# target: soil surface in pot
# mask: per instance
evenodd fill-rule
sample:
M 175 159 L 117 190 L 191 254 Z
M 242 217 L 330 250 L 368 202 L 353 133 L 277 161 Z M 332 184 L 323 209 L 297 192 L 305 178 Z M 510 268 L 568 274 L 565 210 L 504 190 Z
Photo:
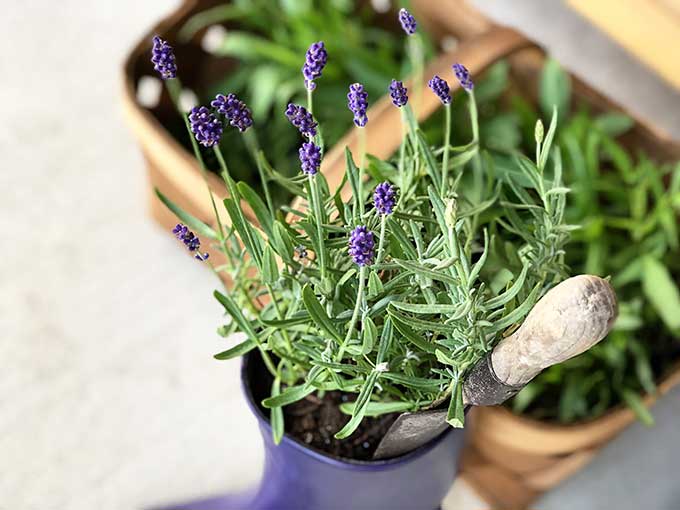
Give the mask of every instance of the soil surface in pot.
M 343 440 L 336 440 L 333 435 L 349 421 L 350 417 L 340 411 L 340 404 L 353 401 L 356 395 L 327 390 L 321 398 L 313 394 L 299 401 L 283 407 L 286 433 L 308 447 L 333 457 L 366 461 L 371 459 L 380 441 L 400 413 L 386 414 L 376 418 L 365 417 L 355 432 L 349 437 Z M 249 354 L 247 369 L 250 389 L 254 402 L 259 403 L 265 398 L 269 396 L 273 378 L 265 368 L 260 356 L 255 353 Z M 269 410 L 259 406 L 265 416 L 269 417 Z
M 349 417 L 341 412 L 339 408 L 340 404 L 349 401 L 346 394 L 336 391 L 324 393 L 323 399 L 311 394 L 305 399 L 284 407 L 285 431 L 306 445 L 337 457 L 359 460 L 370 460 L 380 441 L 397 417 L 397 412 L 375 418 L 364 418 L 356 431 L 349 437 L 343 440 L 337 440 L 332 436 L 349 421 Z

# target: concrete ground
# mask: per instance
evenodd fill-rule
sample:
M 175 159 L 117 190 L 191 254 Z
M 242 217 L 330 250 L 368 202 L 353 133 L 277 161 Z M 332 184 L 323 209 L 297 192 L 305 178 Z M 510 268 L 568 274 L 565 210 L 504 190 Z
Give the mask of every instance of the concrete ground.
M 211 356 L 225 345 L 214 332 L 222 313 L 209 294 L 218 285 L 212 275 L 178 248 L 146 215 L 146 183 L 141 155 L 123 121 L 119 104 L 120 66 L 125 53 L 150 24 L 180 3 L 176 0 L 93 2 L 35 0 L 7 3 L 0 17 L 0 101 L 3 121 L 0 125 L 0 228 L 3 235 L 0 276 L 0 510 L 126 510 L 244 487 L 256 482 L 262 459 L 257 430 L 238 391 L 238 362 L 215 362 Z M 484 2 L 483 8 L 503 20 L 528 29 L 553 49 L 557 56 L 619 99 L 639 108 L 679 135 L 678 96 L 578 19 L 563 15 L 546 17 L 546 10 L 561 8 L 557 2 Z M 615 454 L 603 456 L 596 476 L 613 476 L 633 457 L 642 462 L 674 441 L 672 421 L 677 414 L 670 410 L 654 433 L 633 431 Z M 448 508 L 483 508 L 468 488 L 458 486 L 447 502 Z M 603 492 L 587 478 L 563 489 L 594 498 Z M 669 485 L 668 475 L 649 479 L 659 493 Z M 631 501 L 622 497 L 616 508 L 638 508 Z M 574 39 L 589 50 L 575 48 Z

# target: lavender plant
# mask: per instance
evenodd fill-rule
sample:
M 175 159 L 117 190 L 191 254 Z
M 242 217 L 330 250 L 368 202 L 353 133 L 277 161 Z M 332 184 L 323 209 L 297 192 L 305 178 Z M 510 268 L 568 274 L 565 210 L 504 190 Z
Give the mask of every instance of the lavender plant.
M 289 179 L 269 165 L 262 150 L 253 154 L 264 183 L 273 178 L 297 196 L 300 206 L 275 209 L 263 201 L 247 183 L 234 181 L 217 142 L 225 124 L 238 127 L 225 95 L 188 116 L 187 124 L 195 149 L 199 143 L 213 148 L 230 195 L 223 203 L 229 218 L 221 218 L 215 207 L 217 230 L 182 211 L 159 192 L 159 197 L 186 226 L 210 241 L 224 256 L 225 263 L 218 266 L 206 261 L 215 272 L 228 274 L 235 286 L 227 292 L 214 292 L 230 319 L 219 334 L 244 333 L 245 340 L 214 356 L 226 360 L 257 350 L 273 379 L 271 394 L 261 405 L 270 409 L 274 439 L 279 442 L 284 430 L 282 407 L 316 393 L 337 390 L 352 396 L 340 409 L 351 417 L 335 437 L 347 439 L 367 416 L 448 406 L 447 421 L 453 426 L 463 426 L 462 384 L 469 369 L 486 354 L 506 331 L 518 325 L 536 302 L 551 287 L 566 275 L 563 249 L 571 228 L 563 223 L 566 189 L 562 186 L 560 152 L 551 147 L 557 120 L 555 112 L 546 134 L 537 137 L 536 160 L 517 155 L 512 173 L 505 180 L 497 180 L 493 160 L 480 150 L 474 93 L 469 72 L 461 81 L 466 91 L 474 139 L 462 146 L 431 146 L 419 127 L 408 101 L 408 92 L 399 80 L 384 84 L 402 113 L 404 136 L 399 153 L 387 161 L 346 150 L 345 180 L 352 194 L 330 189 L 321 171 L 324 143 L 312 113 L 315 88 L 308 85 L 320 72 L 308 52 L 304 67 L 309 92 L 307 108 L 291 103 L 284 113 L 300 134 L 300 174 Z M 348 107 L 361 134 L 370 126 L 367 95 L 360 83 L 349 86 Z M 432 88 L 446 105 L 451 99 L 440 78 Z M 256 225 L 247 221 L 241 204 L 250 206 L 258 220 Z M 400 19 L 410 35 L 416 22 L 400 13 Z M 173 91 L 172 77 L 166 83 Z

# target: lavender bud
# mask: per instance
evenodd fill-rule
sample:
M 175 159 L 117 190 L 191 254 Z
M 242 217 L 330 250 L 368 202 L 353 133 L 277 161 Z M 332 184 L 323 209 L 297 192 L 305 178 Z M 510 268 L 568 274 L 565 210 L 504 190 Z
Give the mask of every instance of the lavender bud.
M 360 266 L 364 266 L 372 264 L 375 254 L 375 242 L 373 233 L 364 226 L 357 226 L 351 233 L 348 246 L 348 252 L 356 264 Z
M 315 175 L 318 171 L 321 161 L 321 151 L 319 147 L 312 142 L 306 142 L 308 143 L 303 143 L 299 150 L 299 157 L 301 164 L 301 168 L 304 173 L 310 175 Z
M 388 182 L 383 182 L 376 186 L 373 197 L 376 210 L 382 215 L 388 215 L 393 212 L 396 201 L 396 193 L 394 187 Z
M 289 103 L 286 109 L 285 114 L 289 121 L 304 135 L 311 139 L 316 135 L 316 128 L 317 124 L 314 119 L 311 113 L 306 110 L 303 106 L 291 103 Z
M 253 123 L 251 111 L 243 101 L 239 100 L 235 94 L 230 93 L 226 96 L 219 93 L 211 103 L 212 106 L 229 121 L 230 125 L 237 128 L 242 132 L 246 131 Z
M 452 66 L 452 68 L 460 84 L 465 90 L 469 92 L 474 88 L 474 84 L 466 67 L 459 63 L 457 63 Z
M 368 103 L 367 99 L 368 95 L 363 86 L 359 83 L 355 83 L 349 86 L 349 92 L 347 95 L 348 103 L 348 107 L 354 115 L 354 122 L 357 127 L 364 127 L 368 120 L 366 113 L 368 107 Z
M 201 254 L 198 250 L 200 249 L 200 239 L 183 224 L 179 223 L 173 228 L 172 232 L 178 240 L 181 240 L 190 252 L 195 253 L 195 258 L 200 261 L 206 261 L 209 257 L 208 253 Z
M 428 85 L 432 90 L 439 98 L 444 105 L 450 104 L 451 100 L 450 89 L 448 83 L 437 75 L 435 75 L 428 83 Z
M 176 78 L 177 70 L 175 56 L 172 47 L 164 40 L 157 36 L 153 36 L 153 42 L 151 62 L 154 64 L 154 69 L 158 72 L 163 80 Z
M 408 101 L 407 90 L 404 86 L 402 81 L 398 81 L 393 79 L 389 87 L 390 95 L 392 99 L 393 104 L 398 107 L 402 107 L 406 105 Z
M 313 80 L 321 77 L 323 69 L 327 62 L 328 55 L 323 42 L 319 41 L 320 42 L 313 43 L 306 52 L 305 62 L 302 68 L 302 72 L 305 79 L 305 85 L 308 90 L 313 90 L 317 87 Z
M 403 8 L 399 10 L 398 17 L 400 22 L 403 29 L 407 35 L 412 35 L 416 32 L 417 26 L 416 20 L 410 12 Z
M 194 134 L 197 141 L 202 145 L 206 147 L 211 147 L 219 143 L 223 130 L 222 124 L 218 117 L 214 114 L 205 106 L 194 107 L 189 115 L 189 119 L 191 130 Z

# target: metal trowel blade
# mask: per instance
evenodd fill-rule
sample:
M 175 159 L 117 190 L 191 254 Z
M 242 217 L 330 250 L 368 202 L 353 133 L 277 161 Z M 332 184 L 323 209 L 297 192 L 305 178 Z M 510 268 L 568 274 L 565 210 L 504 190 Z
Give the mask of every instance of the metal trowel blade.
M 422 446 L 442 433 L 449 425 L 445 422 L 447 410 L 429 410 L 415 413 L 404 413 L 399 416 L 389 429 L 379 444 L 373 456 L 375 460 L 396 457 Z

